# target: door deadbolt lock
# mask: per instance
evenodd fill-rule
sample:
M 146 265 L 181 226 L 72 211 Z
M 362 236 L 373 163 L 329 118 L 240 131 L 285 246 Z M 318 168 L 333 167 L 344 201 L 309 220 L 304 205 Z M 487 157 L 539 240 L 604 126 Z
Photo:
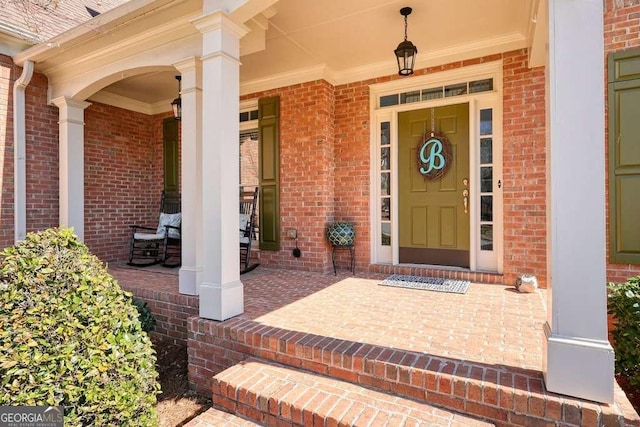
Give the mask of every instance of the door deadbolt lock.
M 464 186 L 468 186 L 468 179 L 466 178 L 463 179 L 463 184 Z

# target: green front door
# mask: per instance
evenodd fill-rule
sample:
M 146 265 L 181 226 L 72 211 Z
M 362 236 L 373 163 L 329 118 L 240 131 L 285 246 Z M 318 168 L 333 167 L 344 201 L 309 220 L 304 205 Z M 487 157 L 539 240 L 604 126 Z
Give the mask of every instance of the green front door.
M 398 184 L 399 218 L 399 263 L 409 263 L 469 267 L 470 230 L 469 213 L 470 190 L 469 183 L 469 104 L 454 105 L 399 113 L 398 120 Z M 421 148 L 433 126 L 436 132 L 445 136 L 451 144 L 451 154 L 447 160 L 451 162 L 445 174 L 435 179 L 426 179 L 420 171 L 421 166 L 419 162 Z M 444 157 L 439 156 L 440 151 L 434 151 L 435 157 L 431 159 L 433 166 L 439 167 L 443 166 Z M 422 150 L 423 158 L 432 152 L 428 149 Z

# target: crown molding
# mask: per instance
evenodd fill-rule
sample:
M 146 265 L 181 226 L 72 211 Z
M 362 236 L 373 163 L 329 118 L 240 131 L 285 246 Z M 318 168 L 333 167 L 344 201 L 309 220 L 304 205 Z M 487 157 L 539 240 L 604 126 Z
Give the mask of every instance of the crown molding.
M 115 94 L 105 90 L 101 90 L 88 98 L 90 101 L 108 105 L 149 115 L 155 114 L 152 109 L 151 105 L 145 102 L 137 101 L 127 97 Z M 166 102 L 169 106 L 171 101 L 170 100 Z
M 368 80 L 383 76 L 393 75 L 397 73 L 397 68 L 390 55 L 391 60 L 357 67 L 342 71 L 333 71 L 324 64 L 291 71 L 263 78 L 245 81 L 240 83 L 240 94 L 244 95 L 293 85 L 315 80 L 323 79 L 334 85 L 339 85 Z M 527 47 L 527 40 L 519 33 L 513 33 L 508 35 L 480 40 L 475 42 L 439 50 L 426 52 L 418 55 L 415 68 L 420 69 L 511 51 Z
M 150 103 L 151 113 L 149 113 L 153 115 L 170 112 L 173 113 L 173 109 L 172 108 L 171 103 L 174 99 L 168 99 L 162 101 L 151 104 Z
M 518 33 L 514 33 L 505 36 L 485 39 L 476 42 L 455 46 L 449 48 L 419 53 L 416 62 L 415 69 L 422 69 L 449 63 L 466 60 L 519 49 L 526 47 L 526 39 Z M 386 61 L 383 63 L 372 64 L 335 73 L 336 84 L 345 84 L 367 80 L 382 76 L 392 75 L 397 73 L 397 67 L 395 63 L 391 61 Z
M 336 84 L 332 73 L 324 64 L 314 66 L 283 73 L 277 74 L 263 78 L 246 81 L 240 83 L 240 94 L 241 96 L 267 90 L 274 89 L 317 80 L 325 80 L 332 84 Z

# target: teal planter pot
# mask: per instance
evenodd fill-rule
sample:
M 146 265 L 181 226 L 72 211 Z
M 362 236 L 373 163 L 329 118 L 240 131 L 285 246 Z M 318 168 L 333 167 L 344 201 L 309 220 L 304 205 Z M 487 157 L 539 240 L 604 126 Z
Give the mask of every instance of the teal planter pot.
M 354 244 L 355 236 L 355 228 L 353 224 L 349 222 L 336 222 L 329 225 L 327 229 L 327 237 L 330 243 L 334 246 L 350 246 Z

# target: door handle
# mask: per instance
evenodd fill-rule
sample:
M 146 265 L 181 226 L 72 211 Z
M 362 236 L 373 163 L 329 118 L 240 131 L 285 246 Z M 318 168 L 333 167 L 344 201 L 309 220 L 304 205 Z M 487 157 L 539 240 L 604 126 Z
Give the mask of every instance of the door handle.
M 464 189 L 463 192 L 463 197 L 464 213 L 467 214 L 468 214 L 468 201 L 469 191 L 466 189 Z

